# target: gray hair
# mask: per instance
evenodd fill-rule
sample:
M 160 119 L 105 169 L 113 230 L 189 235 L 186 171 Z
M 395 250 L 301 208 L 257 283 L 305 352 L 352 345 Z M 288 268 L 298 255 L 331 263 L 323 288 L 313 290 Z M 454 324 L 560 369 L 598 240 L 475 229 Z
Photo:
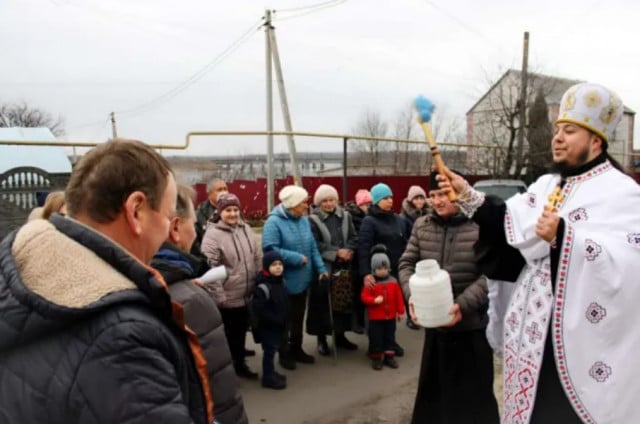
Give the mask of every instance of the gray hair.
M 194 214 L 194 209 L 193 200 L 195 196 L 195 191 L 192 187 L 182 184 L 178 184 L 177 191 L 177 195 L 176 210 L 175 215 L 183 219 L 187 219 Z
M 220 178 L 213 178 L 207 185 L 207 193 L 211 193 L 215 185 L 220 182 L 226 184 L 226 183 L 227 182 Z

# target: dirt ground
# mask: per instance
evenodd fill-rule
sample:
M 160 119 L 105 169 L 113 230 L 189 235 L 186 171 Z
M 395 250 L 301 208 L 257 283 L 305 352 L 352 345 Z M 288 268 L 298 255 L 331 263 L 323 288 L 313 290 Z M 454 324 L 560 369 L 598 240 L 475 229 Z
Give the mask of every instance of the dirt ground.
M 315 338 L 305 336 L 304 350 L 316 356 L 316 365 L 300 364 L 295 371 L 279 370 L 287 375 L 289 385 L 283 392 L 261 388 L 259 382 L 242 380 L 241 389 L 250 423 L 269 424 L 405 424 L 410 422 L 417 385 L 424 337 L 424 332 L 411 330 L 404 325 L 398 325 L 397 340 L 405 349 L 406 355 L 398 360 L 400 367 L 394 370 L 385 367 L 382 371 L 373 371 L 364 353 L 367 341 L 366 336 L 348 333 L 348 338 L 359 345 L 359 350 L 352 352 L 340 351 L 337 362 L 331 357 L 320 357 L 315 352 Z M 249 367 L 261 373 L 261 348 L 248 342 L 248 347 L 257 350 L 257 356 L 248 359 Z M 501 383 L 502 375 L 496 374 L 496 381 Z
M 415 395 L 417 388 L 417 378 L 412 378 L 404 383 L 387 391 L 373 395 L 367 399 L 348 406 L 332 413 L 318 420 L 306 421 L 309 424 L 376 424 L 409 423 L 411 418 Z
M 400 366 L 397 370 L 385 369 L 381 371 L 373 371 L 364 353 L 367 342 L 366 336 L 348 333 L 348 337 L 359 345 L 359 350 L 354 352 L 339 351 L 338 360 L 318 356 L 315 351 L 315 338 L 305 335 L 304 349 L 315 355 L 317 363 L 313 365 L 299 365 L 296 371 L 282 371 L 288 378 L 288 388 L 282 391 L 277 391 L 260 388 L 259 382 L 241 381 L 241 389 L 250 422 L 262 424 L 405 424 L 410 422 L 417 386 L 424 335 L 423 331 L 410 330 L 402 323 L 398 323 L 397 340 L 405 348 L 406 356 L 398 359 Z M 501 360 L 496 360 L 493 367 L 496 371 L 494 379 L 494 389 L 501 404 L 502 382 Z M 261 373 L 261 347 L 252 344 L 248 335 L 248 347 L 257 350 L 257 356 L 248 359 L 249 367 Z M 260 240 L 260 229 L 254 229 Z
M 346 407 L 318 420 L 307 421 L 308 424 L 373 424 L 410 423 L 411 415 L 417 388 L 417 378 L 412 378 L 392 390 L 373 395 L 369 398 Z M 500 406 L 502 398 L 502 367 L 500 358 L 496 358 L 494 365 L 496 372 L 494 376 L 494 390 Z

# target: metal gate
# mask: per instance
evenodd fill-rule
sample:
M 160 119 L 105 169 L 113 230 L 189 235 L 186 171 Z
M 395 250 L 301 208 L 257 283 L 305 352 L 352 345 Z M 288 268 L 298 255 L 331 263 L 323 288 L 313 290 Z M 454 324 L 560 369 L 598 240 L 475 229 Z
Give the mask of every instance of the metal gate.
M 11 169 L 0 175 L 0 239 L 11 231 L 21 226 L 26 220 L 31 210 L 37 206 L 37 195 L 40 193 L 63 189 L 68 181 L 70 174 L 66 173 L 59 174 L 55 173 L 49 173 L 39 168 L 33 167 L 19 167 Z

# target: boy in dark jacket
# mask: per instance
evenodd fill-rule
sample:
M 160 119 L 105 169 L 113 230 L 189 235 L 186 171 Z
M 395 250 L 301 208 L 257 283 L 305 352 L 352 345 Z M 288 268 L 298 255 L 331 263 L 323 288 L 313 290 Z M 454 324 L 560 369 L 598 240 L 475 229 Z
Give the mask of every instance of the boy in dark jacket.
M 405 310 L 402 292 L 396 279 L 390 275 L 390 261 L 387 255 L 376 247 L 371 260 L 371 270 L 376 282 L 372 288 L 364 287 L 361 294 L 361 299 L 367 307 L 369 322 L 369 355 L 372 360 L 372 366 L 374 370 L 381 370 L 384 364 L 394 369 L 399 366 L 394 358 L 396 342 L 395 338 L 396 320 L 401 320 Z
M 263 268 L 257 275 L 252 307 L 257 321 L 257 327 L 255 331 L 262 345 L 263 353 L 262 364 L 263 368 L 262 387 L 279 390 L 286 388 L 286 376 L 275 371 L 274 362 L 275 354 L 282 344 L 287 322 L 289 317 L 289 307 L 288 298 L 283 279 L 284 268 L 282 256 L 277 251 L 267 251 L 263 257 Z

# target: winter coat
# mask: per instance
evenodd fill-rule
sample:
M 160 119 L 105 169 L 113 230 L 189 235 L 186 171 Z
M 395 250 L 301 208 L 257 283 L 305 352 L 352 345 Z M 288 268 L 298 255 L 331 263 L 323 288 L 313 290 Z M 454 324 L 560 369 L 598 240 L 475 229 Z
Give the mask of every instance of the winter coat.
M 366 215 L 364 211 L 358 207 L 356 203 L 351 201 L 346 204 L 344 208 L 351 216 L 356 232 L 359 233 L 362 222 Z
M 327 213 L 318 208 L 309 217 L 313 234 L 317 242 L 319 250 L 329 271 L 333 274 L 343 269 L 348 270 L 352 288 L 354 278 L 353 263 L 357 250 L 357 235 L 349 213 L 344 211 L 340 206 L 332 213 Z M 312 335 L 325 335 L 330 334 L 332 329 L 331 322 L 329 295 L 328 290 L 335 289 L 333 283 L 329 285 L 316 281 L 311 284 L 309 294 L 309 301 L 307 317 L 307 332 Z M 334 329 L 347 331 L 351 330 L 350 320 L 342 319 L 338 324 L 336 314 L 334 312 Z M 353 253 L 352 261 L 344 262 L 337 258 L 337 253 L 340 248 L 350 249 Z
M 212 423 L 213 411 L 203 354 L 196 337 L 189 333 L 180 320 L 181 306 L 172 304 L 161 276 L 103 235 L 70 219 L 55 215 L 49 221 L 33 220 L 0 242 L 0 381 L 0 420 L 4 423 L 64 424 L 79 423 Z
M 415 266 L 418 261 L 425 259 L 434 259 L 439 263 L 440 267 L 448 272 L 451 278 L 454 302 L 460 305 L 463 320 L 455 326 L 446 330 L 456 331 L 463 330 L 484 329 L 487 324 L 487 307 L 488 303 L 486 278 L 481 275 L 474 258 L 473 246 L 478 237 L 478 225 L 460 214 L 445 220 L 433 212 L 432 214 L 418 219 L 415 224 L 406 250 L 400 260 L 400 282 L 406 297 L 410 295 L 409 278 L 415 273 Z
M 253 304 L 252 307 L 259 324 L 259 329 L 280 331 L 284 332 L 289 318 L 290 308 L 288 296 L 284 284 L 283 278 L 273 277 L 262 269 L 256 278 L 256 288 L 254 292 Z M 258 286 L 262 284 L 266 285 L 268 294 Z
M 261 269 L 262 253 L 258 248 L 255 236 L 249 226 L 242 222 L 233 227 L 221 221 L 209 223 L 202 244 L 202 251 L 208 259 L 209 265 L 213 267 L 223 265 L 227 272 L 227 278 L 223 281 L 218 281 L 207 285 L 207 289 L 214 298 L 220 308 L 234 308 L 246 306 L 251 298 L 257 272 Z
M 204 257 L 201 250 L 201 246 L 204 235 L 206 231 L 208 220 L 215 220 L 218 216 L 216 206 L 212 205 L 208 198 L 199 204 L 196 210 L 196 221 L 195 225 L 196 233 L 196 238 L 191 249 L 191 254 L 200 257 Z
M 203 274 L 208 267 L 197 257 L 183 253 L 175 246 L 169 243 L 165 243 L 154 257 L 151 265 L 160 272 L 168 286 L 171 298 L 182 305 L 184 310 L 185 323 L 196 333 L 201 344 L 207 364 L 209 383 L 213 397 L 215 418 L 221 423 L 248 423 L 242 397 L 240 393 L 238 379 L 235 373 L 226 337 L 220 312 L 214 301 L 208 294 L 194 279 Z
M 208 223 L 210 220 L 214 221 L 218 217 L 217 208 L 208 200 L 210 199 L 206 199 L 199 204 L 196 210 L 196 216 L 198 232 L 200 241 L 201 241 L 207 228 Z
M 343 248 L 352 250 L 355 255 L 358 244 L 358 237 L 353 224 L 350 214 L 338 206 L 333 213 L 327 213 L 318 208 L 313 213 L 309 218 L 313 235 L 317 243 L 319 251 L 325 263 L 326 267 L 330 270 L 337 257 L 338 250 Z
M 298 294 L 304 292 L 318 274 L 328 271 L 321 257 L 311 230 L 308 216 L 295 217 L 280 203 L 273 209 L 264 225 L 262 237 L 262 243 L 263 251 L 276 250 L 284 259 L 284 274 L 285 286 L 289 294 Z M 303 256 L 307 256 L 307 263 L 303 264 Z
M 395 319 L 400 315 L 404 314 L 405 310 L 403 295 L 397 280 L 390 276 L 388 278 L 382 279 L 376 278 L 376 283 L 373 288 L 363 287 L 361 294 L 362 301 L 367 307 L 367 312 L 369 320 L 386 320 Z M 384 300 L 379 304 L 375 304 L 375 297 L 382 296 Z
M 387 249 L 387 255 L 390 261 L 390 271 L 392 275 L 397 276 L 398 272 L 398 264 L 400 257 L 404 251 L 411 232 L 410 224 L 403 218 L 397 215 L 391 211 L 387 212 L 383 210 L 376 205 L 370 207 L 368 215 L 363 220 L 359 235 L 358 260 L 360 271 L 360 275 L 364 276 L 371 273 L 370 265 L 371 249 L 375 244 L 383 244 Z
M 431 209 L 429 207 L 426 202 L 422 209 L 418 209 L 406 198 L 402 201 L 402 206 L 400 214 L 403 218 L 407 219 L 410 223 L 412 227 L 418 217 L 424 216 L 430 213 Z

